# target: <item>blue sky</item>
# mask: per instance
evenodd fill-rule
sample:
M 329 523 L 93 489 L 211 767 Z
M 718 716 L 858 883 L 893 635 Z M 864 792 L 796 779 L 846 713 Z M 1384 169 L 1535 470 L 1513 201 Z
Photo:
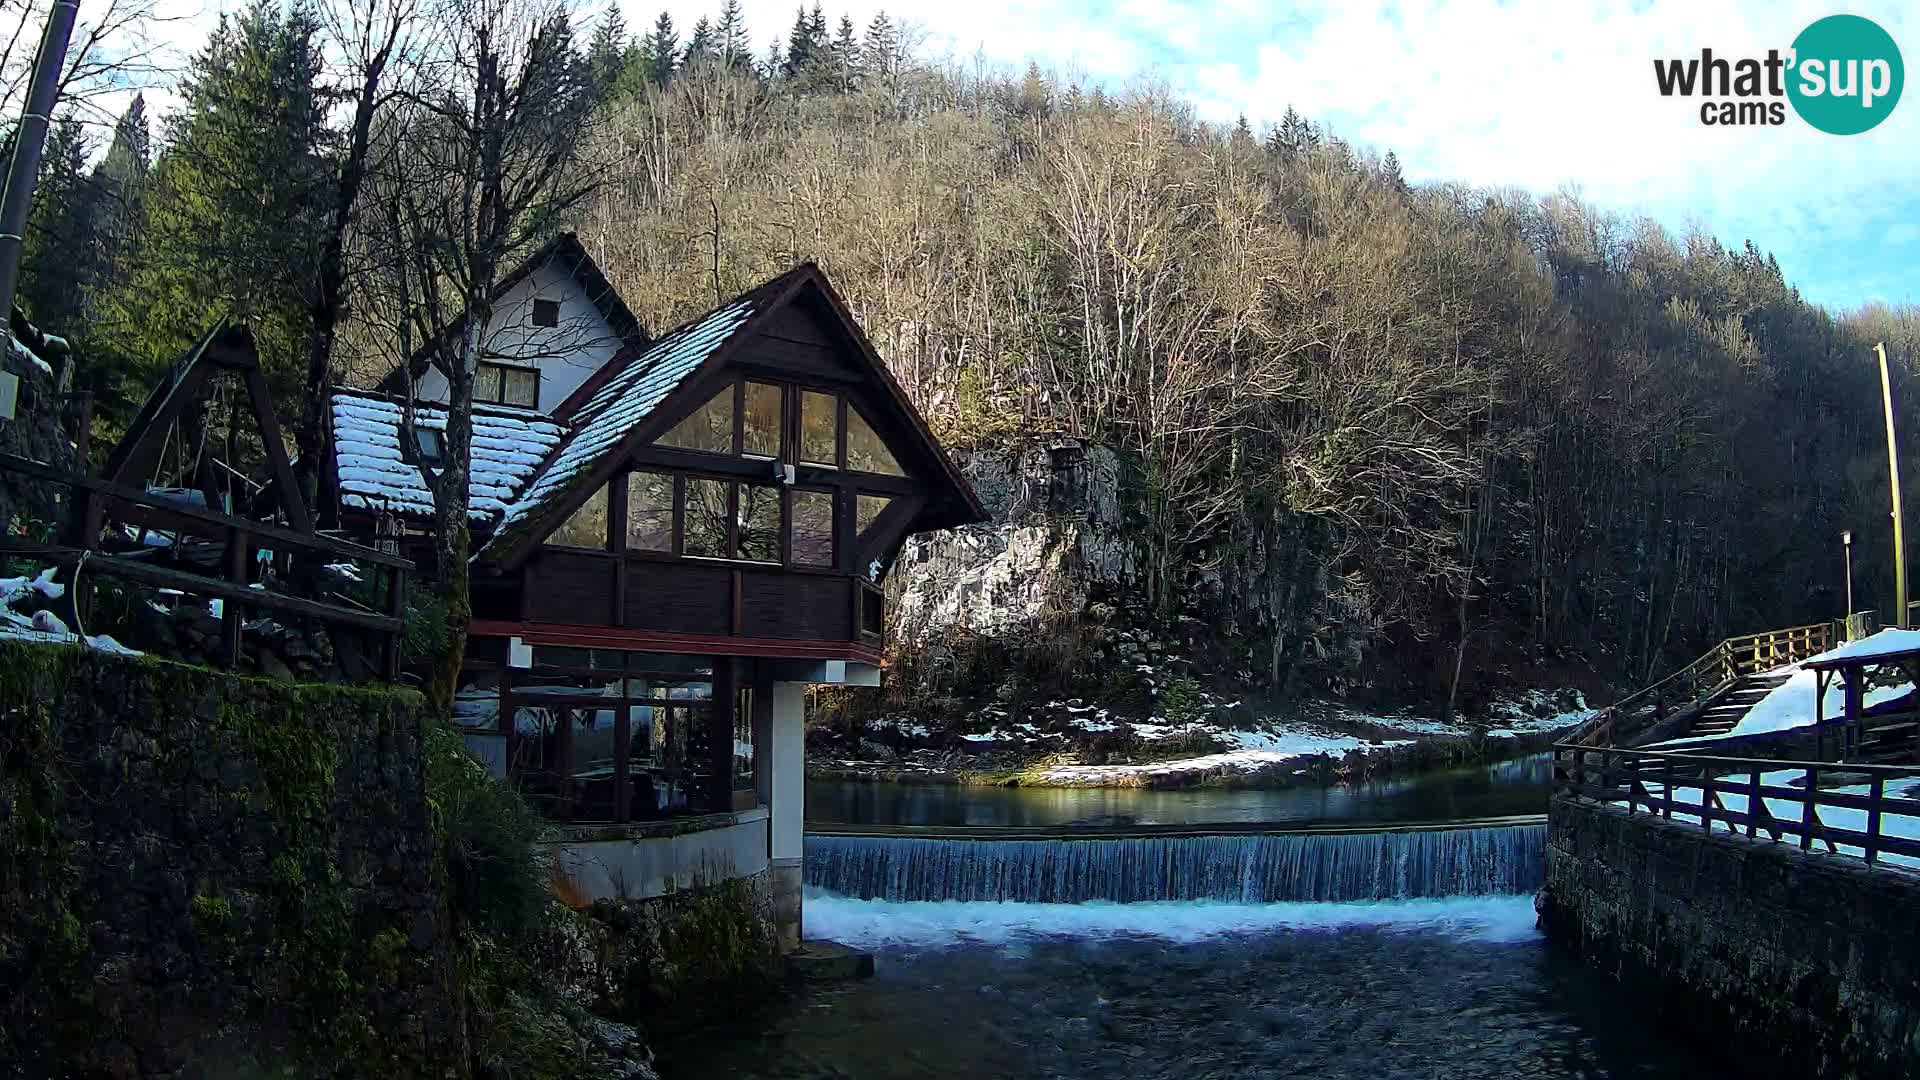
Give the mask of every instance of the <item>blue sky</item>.
M 1841 310 L 1869 301 L 1920 302 L 1920 100 L 1905 100 L 1872 132 L 1847 138 L 1821 134 L 1790 115 L 1786 126 L 1718 129 L 1699 124 L 1696 102 L 1660 98 L 1653 85 L 1652 58 L 1696 55 L 1703 46 L 1735 58 L 1788 47 L 1801 28 L 1824 15 L 1846 12 L 1872 17 L 1902 45 L 1909 65 L 1920 62 L 1920 11 L 1882 0 L 1843 7 L 1807 3 L 1653 2 L 1606 4 L 1467 0 L 1421 3 L 1277 3 L 1179 0 L 828 0 L 830 21 L 845 10 L 862 26 L 880 7 L 918 27 L 925 51 L 1018 68 L 1031 59 L 1059 75 L 1119 86 L 1142 76 L 1168 83 L 1206 118 L 1229 123 L 1242 112 L 1258 127 L 1277 118 L 1289 103 L 1357 144 L 1397 152 L 1409 177 L 1520 187 L 1540 194 L 1573 184 L 1590 203 L 1627 215 L 1646 215 L 1677 231 L 1698 225 L 1733 246 L 1748 238 L 1777 256 L 1788 278 L 1813 300 Z M 621 0 L 630 27 L 643 28 L 664 6 L 684 33 L 700 15 L 717 11 L 719 0 Z M 756 53 L 791 27 L 796 0 L 744 0 Z

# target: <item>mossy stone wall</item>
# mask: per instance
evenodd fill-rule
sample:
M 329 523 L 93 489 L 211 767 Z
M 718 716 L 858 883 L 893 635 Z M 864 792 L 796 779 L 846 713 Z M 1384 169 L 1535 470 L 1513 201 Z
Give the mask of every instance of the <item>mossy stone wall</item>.
M 83 649 L 0 642 L 0 1063 L 24 1076 L 442 1076 L 460 1059 L 423 758 L 425 702 L 413 691 L 298 684 L 244 677 L 148 658 L 114 657 Z

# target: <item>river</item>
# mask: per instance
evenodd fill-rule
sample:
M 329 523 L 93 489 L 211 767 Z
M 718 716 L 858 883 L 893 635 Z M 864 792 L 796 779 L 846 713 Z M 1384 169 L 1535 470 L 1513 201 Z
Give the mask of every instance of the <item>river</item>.
M 664 1078 L 1152 1077 L 1495 1078 L 1714 1078 L 1730 1071 L 1686 1040 L 1653 1038 L 1631 999 L 1605 978 L 1548 950 L 1533 924 L 1542 826 L 1452 832 L 1028 842 L 817 838 L 809 843 L 809 881 L 835 881 L 844 892 L 808 889 L 805 932 L 875 952 L 872 980 L 803 986 L 736 1024 L 658 1046 Z M 1293 791 L 968 789 L 836 783 L 809 787 L 809 817 L 815 821 L 929 825 L 1178 824 L 1260 821 L 1399 822 L 1540 812 L 1551 770 L 1544 757 L 1377 784 Z
M 1183 824 L 1221 822 L 1393 822 L 1491 817 L 1544 812 L 1551 784 L 1551 755 L 1544 753 L 1497 763 L 1362 783 L 1269 790 L 1017 787 L 1013 788 L 810 780 L 806 790 L 807 820 L 820 823 L 967 826 L 1045 826 L 1079 824 Z

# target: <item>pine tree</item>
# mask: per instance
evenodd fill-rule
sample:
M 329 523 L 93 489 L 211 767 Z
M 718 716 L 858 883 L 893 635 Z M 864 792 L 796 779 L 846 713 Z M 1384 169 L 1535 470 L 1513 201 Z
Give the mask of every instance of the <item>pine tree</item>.
M 1016 97 L 1014 109 L 1016 114 L 1025 117 L 1040 117 L 1046 115 L 1050 107 L 1050 90 L 1043 74 L 1035 61 L 1030 60 Z
M 881 9 L 868 24 L 860 58 L 863 74 L 870 79 L 884 82 L 892 79 L 896 70 L 898 42 L 895 28 L 885 12 Z
M 738 0 L 723 0 L 720 18 L 714 29 L 713 46 L 722 64 L 734 68 L 746 68 L 751 64 L 751 58 L 744 16 Z
M 682 68 L 691 68 L 711 62 L 715 57 L 715 43 L 714 32 L 708 19 L 703 16 L 695 24 L 683 58 Z
M 670 82 L 675 72 L 678 55 L 678 36 L 670 14 L 664 10 L 659 13 L 652 31 L 645 37 L 641 52 L 647 69 L 647 77 L 656 84 L 663 86 Z
M 851 92 L 857 83 L 860 66 L 860 53 L 854 24 L 850 16 L 843 14 L 839 22 L 837 36 L 831 47 L 833 63 L 839 80 L 839 90 L 844 93 Z
M 617 5 L 610 8 L 595 29 L 588 48 L 587 57 L 594 85 L 602 100 L 610 100 L 617 96 L 617 90 L 625 72 L 628 39 L 624 20 Z
M 1389 150 L 1383 159 L 1381 168 L 1384 179 L 1394 188 L 1403 192 L 1407 190 L 1407 184 L 1404 178 L 1400 162 L 1395 152 Z
M 77 335 L 85 326 L 84 298 L 93 285 L 95 193 L 86 166 L 90 148 L 84 126 L 71 113 L 57 116 L 50 126 L 43 151 L 43 161 L 23 246 L 17 302 L 44 331 Z
M 125 277 L 136 224 L 143 212 L 143 197 L 148 185 L 151 163 L 151 137 L 143 95 L 137 93 L 125 112 L 118 119 L 108 149 L 91 174 L 88 231 L 93 246 L 88 254 L 94 287 L 84 299 L 86 322 L 102 320 L 104 292 Z
M 798 78 L 812 57 L 814 45 L 811 30 L 811 21 L 803 4 L 797 9 L 794 26 L 789 34 L 780 71 L 789 78 Z
M 1302 117 L 1290 104 L 1284 113 L 1270 146 L 1284 160 L 1292 160 L 1304 154 L 1318 145 L 1319 135 L 1313 124 Z
M 185 107 L 171 121 L 169 147 L 156 164 L 143 199 L 130 271 L 105 302 L 115 342 L 126 354 L 149 363 L 168 363 L 214 319 L 223 316 L 251 324 L 277 398 L 290 401 L 297 390 L 310 320 L 306 300 L 322 231 L 332 138 L 323 121 L 327 102 L 317 88 L 323 65 L 317 46 L 318 23 L 309 7 L 297 6 L 282 14 L 272 0 L 256 0 L 235 18 L 223 17 L 202 51 L 193 58 L 184 87 Z

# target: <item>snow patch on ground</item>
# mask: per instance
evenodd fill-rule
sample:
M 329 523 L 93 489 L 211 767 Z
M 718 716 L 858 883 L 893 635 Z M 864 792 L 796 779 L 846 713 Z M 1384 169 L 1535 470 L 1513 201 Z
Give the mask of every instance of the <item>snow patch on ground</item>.
M 1292 932 L 1331 932 L 1361 930 L 1433 932 L 1491 942 L 1529 941 L 1539 937 L 1532 896 L 1463 897 L 1356 903 L 1302 903 L 1239 904 L 1206 901 L 1056 904 L 1012 902 L 906 902 L 856 899 L 809 888 L 803 906 L 804 934 L 860 948 L 904 947 L 939 948 L 976 945 L 1015 946 L 1029 940 L 1134 937 L 1188 943 L 1223 937 Z
M 1816 673 L 1803 663 L 1774 670 L 1791 673 L 1787 680 L 1754 705 L 1730 731 L 1716 735 L 1689 736 L 1653 745 L 1692 745 L 1815 725 Z M 1920 630 L 1889 629 L 1811 657 L 1809 661 L 1854 657 L 1871 658 L 1920 648 Z M 1830 679 L 1820 706 L 1820 715 L 1831 721 L 1845 716 L 1845 689 L 1838 675 Z M 1901 698 L 1915 689 L 1911 682 L 1902 682 L 1894 686 L 1868 687 L 1863 694 L 1864 709 Z
M 82 637 L 72 632 L 60 618 L 49 610 L 36 611 L 30 615 L 12 610 L 12 605 L 29 599 L 36 594 L 46 599 L 57 599 L 65 594 L 65 586 L 52 580 L 55 568 L 46 568 L 35 576 L 0 579 L 0 639 L 38 644 L 85 645 L 98 651 L 133 656 L 142 654 L 122 645 L 110 635 L 101 634 Z
M 1599 710 L 1588 708 L 1581 692 L 1535 689 L 1493 702 L 1486 720 L 1484 734 L 1494 737 L 1515 737 L 1567 730 L 1582 724 Z M 1449 721 L 1408 713 L 1376 714 L 1338 705 L 1331 712 L 1332 718 L 1345 723 L 1369 725 L 1407 734 L 1464 737 L 1474 733 L 1476 725 L 1464 720 Z
M 1186 725 L 1183 730 L 1203 730 L 1233 748 L 1223 752 L 1153 763 L 1094 765 L 1059 765 L 1044 770 L 1043 780 L 1056 784 L 1096 784 L 1146 777 L 1162 777 L 1224 769 L 1245 772 L 1320 756 L 1339 757 L 1355 750 L 1405 745 L 1413 740 L 1368 741 L 1355 736 L 1331 732 L 1301 723 L 1271 726 L 1267 730 L 1243 731 Z
M 1920 841 L 1920 776 L 1886 783 L 1883 796 L 1909 801 L 1911 809 L 1904 813 L 1882 813 L 1881 834 Z M 1867 832 L 1868 811 L 1850 807 L 1816 806 L 1819 823 L 1829 827 L 1863 833 Z M 1801 820 L 1804 805 L 1795 799 L 1764 798 L 1763 802 L 1771 815 L 1796 823 Z M 1805 771 L 1798 768 L 1762 772 L 1760 781 L 1763 786 L 1790 787 L 1804 785 Z M 1721 806 L 1729 812 L 1746 813 L 1749 796 L 1721 791 L 1717 793 Z M 1702 801 L 1702 788 L 1676 785 L 1673 796 L 1677 802 L 1699 806 Z M 1879 861 L 1912 868 L 1920 868 L 1920 858 L 1882 852 Z M 1866 796 L 1872 792 L 1869 784 L 1822 789 L 1831 793 Z M 1865 852 L 1857 846 L 1841 844 L 1834 847 L 1840 854 L 1861 857 Z M 1675 812 L 1672 820 L 1699 825 L 1700 815 Z M 1732 831 L 1727 821 L 1715 820 L 1712 827 L 1717 831 Z M 1663 786 L 1656 781 L 1645 784 L 1652 793 L 1660 795 Z M 1816 839 L 1815 850 L 1826 850 L 1823 844 Z M 1743 782 L 1743 778 L 1733 777 L 1732 782 Z M 1615 805 L 1626 806 L 1624 799 Z

